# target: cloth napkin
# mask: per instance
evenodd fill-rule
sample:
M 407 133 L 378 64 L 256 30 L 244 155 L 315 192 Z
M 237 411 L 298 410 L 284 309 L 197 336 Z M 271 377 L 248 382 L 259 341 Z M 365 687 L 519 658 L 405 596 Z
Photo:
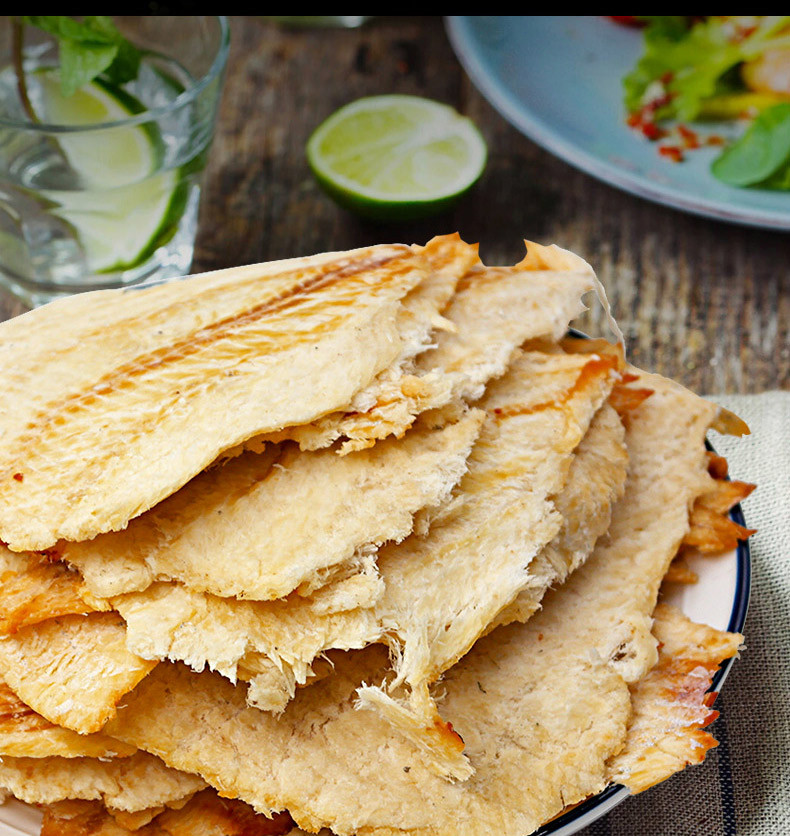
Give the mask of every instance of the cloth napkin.
M 740 440 L 711 433 L 710 439 L 717 451 L 728 459 L 732 478 L 756 483 L 758 487 L 742 505 L 747 525 L 759 531 L 751 538 L 752 576 L 751 601 L 744 631 L 746 649 L 736 661 L 715 705 L 722 715 L 709 729 L 720 744 L 700 766 L 689 768 L 663 783 L 626 801 L 583 831 L 586 836 L 771 836 L 790 833 L 790 392 L 770 392 L 757 395 L 722 395 L 709 398 L 744 418 L 753 434 Z

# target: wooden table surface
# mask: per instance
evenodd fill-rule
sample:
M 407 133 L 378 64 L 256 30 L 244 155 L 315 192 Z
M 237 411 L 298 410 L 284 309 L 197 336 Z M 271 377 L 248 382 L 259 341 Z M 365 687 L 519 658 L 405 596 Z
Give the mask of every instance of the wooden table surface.
M 571 168 L 516 132 L 477 92 L 453 55 L 440 18 L 376 18 L 359 30 L 286 30 L 257 18 L 232 19 L 232 47 L 215 140 L 206 177 L 193 271 L 392 241 L 423 242 L 435 234 L 458 230 L 467 241 L 480 241 L 482 258 L 489 263 L 513 263 L 523 255 L 523 237 L 568 248 L 588 259 L 607 287 L 615 315 L 628 338 L 629 357 L 638 365 L 673 377 L 699 392 L 748 392 L 790 387 L 790 236 L 697 218 L 632 197 Z M 452 213 L 415 224 L 386 226 L 362 222 L 339 209 L 318 189 L 305 163 L 304 146 L 312 130 L 338 107 L 359 96 L 383 93 L 419 94 L 450 103 L 477 123 L 488 143 L 491 158 L 481 183 Z M 580 326 L 594 333 L 603 333 L 602 316 L 597 307 Z M 0 300 L 0 318 L 20 312 L 20 307 L 7 298 Z

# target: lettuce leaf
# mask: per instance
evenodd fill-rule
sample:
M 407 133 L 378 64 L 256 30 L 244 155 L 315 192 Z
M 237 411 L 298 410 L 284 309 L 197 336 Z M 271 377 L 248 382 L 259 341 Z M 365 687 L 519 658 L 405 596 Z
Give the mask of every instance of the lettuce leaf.
M 767 50 L 788 41 L 787 34 L 776 36 L 790 25 L 790 16 L 732 17 L 710 17 L 689 25 L 677 17 L 653 16 L 644 32 L 645 52 L 635 67 L 624 79 L 625 105 L 629 112 L 638 111 L 645 103 L 645 96 L 654 83 L 659 82 L 672 98 L 656 112 L 656 119 L 676 118 L 684 121 L 696 119 L 706 99 L 733 88 L 732 70 L 739 64 L 757 57 Z M 747 34 L 739 39 L 733 36 L 739 27 Z

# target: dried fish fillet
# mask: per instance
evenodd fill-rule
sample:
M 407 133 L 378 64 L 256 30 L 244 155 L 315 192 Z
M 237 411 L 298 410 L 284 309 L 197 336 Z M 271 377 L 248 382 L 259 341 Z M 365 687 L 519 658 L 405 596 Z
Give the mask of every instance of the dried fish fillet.
M 400 669 L 411 686 L 425 686 L 455 662 L 529 581 L 528 561 L 556 534 L 561 522 L 550 497 L 563 487 L 575 449 L 616 378 L 617 357 L 536 352 L 524 353 L 480 404 L 489 412 L 454 499 L 433 516 L 429 532 L 380 549 L 378 563 L 385 590 L 374 607 L 322 614 L 311 599 L 253 603 L 207 596 L 175 584 L 158 584 L 143 592 L 113 597 L 112 603 L 126 619 L 128 647 L 143 658 L 181 660 L 200 671 L 206 665 L 235 680 L 237 662 L 245 663 L 245 654 L 263 654 L 275 664 L 288 697 L 311 676 L 311 662 L 325 650 L 357 648 L 385 638 L 400 655 Z M 273 696 L 270 668 L 265 679 L 266 697 L 255 704 L 281 706 L 285 695 Z M 410 434 L 401 442 L 382 442 L 370 451 L 373 455 L 384 444 L 404 445 Z M 253 680 L 253 699 L 265 680 Z M 467 767 L 457 761 L 452 771 L 460 775 Z
M 634 566 L 619 566 L 620 577 L 614 570 L 608 599 L 602 599 L 599 619 L 607 629 L 607 641 L 598 645 L 598 652 L 611 662 L 628 683 L 641 679 L 657 662 L 656 642 L 651 632 L 653 611 L 661 582 L 690 527 L 689 514 L 697 497 L 709 492 L 714 483 L 707 471 L 707 458 L 704 446 L 705 432 L 717 417 L 718 407 L 692 394 L 678 384 L 657 375 L 639 372 L 638 386 L 652 389 L 653 393 L 643 404 L 628 413 L 627 424 L 630 479 L 638 478 L 649 471 L 655 475 L 651 494 L 640 503 L 632 502 L 630 518 L 615 517 L 600 550 L 616 547 L 607 544 L 631 542 L 634 553 Z M 581 577 L 579 583 L 591 582 L 594 569 L 588 562 L 573 575 Z M 639 571 L 641 582 L 623 594 L 633 571 Z M 677 449 L 662 459 L 663 451 L 673 442 Z M 657 421 L 653 416 L 660 416 L 665 420 Z
M 425 422 L 400 440 L 391 439 L 344 458 L 329 450 L 306 454 L 289 444 L 272 463 L 271 453 L 246 453 L 191 480 L 184 488 L 144 515 L 132 521 L 124 531 L 106 534 L 84 543 L 63 543 L 59 556 L 79 569 L 92 593 L 106 597 L 146 588 L 155 580 L 179 580 L 192 589 L 220 596 L 263 601 L 280 598 L 298 588 L 305 596 L 332 580 L 336 573 L 387 541 L 400 541 L 412 531 L 414 513 L 425 507 L 441 504 L 466 470 L 466 460 L 484 417 L 479 410 L 472 410 L 456 422 L 443 426 Z
M 659 644 L 658 664 L 632 688 L 633 713 L 629 723 L 624 749 L 611 760 L 608 766 L 609 781 L 627 786 L 634 794 L 643 791 L 689 765 L 701 763 L 710 749 L 719 744 L 704 728 L 718 716 L 718 712 L 711 709 L 711 699 L 716 695 L 709 693 L 712 678 L 723 661 L 736 655 L 743 641 L 743 635 L 720 631 L 708 626 L 693 623 L 675 608 L 660 603 L 654 613 L 653 635 Z
M 542 336 L 558 339 L 566 332 L 569 322 L 585 310 L 581 298 L 595 286 L 594 272 L 584 261 L 555 247 L 548 247 L 540 264 L 526 260 L 516 267 L 473 267 L 459 283 L 457 292 L 443 315 L 452 327 L 436 331 L 434 347 L 417 358 L 411 373 L 392 379 L 375 398 L 355 399 L 355 411 L 342 416 L 332 415 L 302 427 L 289 428 L 274 439 L 290 438 L 297 441 L 303 449 L 319 449 L 343 435 L 348 439 L 341 449 L 343 453 L 366 447 L 389 435 L 402 436 L 417 415 L 459 399 L 474 400 L 482 396 L 486 382 L 503 374 L 514 353 L 526 340 Z
M 593 419 L 589 430 L 576 451 L 565 487 L 556 497 L 555 504 L 564 521 L 559 533 L 536 557 L 530 566 L 530 584 L 499 615 L 490 629 L 516 621 L 525 622 L 536 612 L 545 593 L 554 585 L 560 584 L 588 558 L 598 540 L 609 528 L 613 504 L 621 498 L 625 485 L 627 466 L 627 453 L 624 441 L 624 429 L 615 410 L 606 403 Z
M 101 733 L 82 735 L 51 723 L 31 709 L 0 679 L 0 757 L 42 758 L 51 756 L 68 757 L 108 758 L 134 755 L 136 748 Z
M 392 245 L 225 270 L 135 292 L 107 291 L 70 297 L 0 324 L 0 363 L 5 371 L 3 401 L 0 407 L 0 537 L 14 551 L 45 549 L 60 539 L 79 541 L 118 528 L 181 487 L 225 450 L 255 435 L 310 421 L 348 404 L 354 395 L 400 355 L 404 343 L 397 327 L 402 298 L 428 276 L 427 260 L 412 248 Z M 30 386 L 32 379 L 46 380 L 46 386 Z
M 127 649 L 124 622 L 117 613 L 92 613 L 87 615 L 68 615 L 23 628 L 13 635 L 0 638 L 0 668 L 7 683 L 24 703 L 51 722 L 83 734 L 98 732 L 115 712 L 118 701 L 155 667 L 156 663 L 137 657 Z
M 494 836 L 523 836 L 574 803 L 601 789 L 608 781 L 607 762 L 623 747 L 631 703 L 625 667 L 621 663 L 619 630 L 600 613 L 634 598 L 639 604 L 625 607 L 635 623 L 637 609 L 649 627 L 655 600 L 652 576 L 644 569 L 668 564 L 688 527 L 689 507 L 706 488 L 703 440 L 707 422 L 715 416 L 715 409 L 674 385 L 650 378 L 655 393 L 630 414 L 626 435 L 630 464 L 625 494 L 615 507 L 610 533 L 565 584 L 545 595 L 542 609 L 525 624 L 511 624 L 486 636 L 445 676 L 442 714 L 462 736 L 475 773 L 466 782 L 451 784 L 432 773 L 419 750 L 372 711 L 355 711 L 355 694 L 360 682 L 382 681 L 388 668 L 387 654 L 377 646 L 336 659 L 334 674 L 299 692 L 279 718 L 244 707 L 244 693 L 213 673 L 196 675 L 183 667 L 162 664 L 138 686 L 109 728 L 111 733 L 158 754 L 176 768 L 198 771 L 215 786 L 246 801 L 261 812 L 288 808 L 299 825 L 310 832 L 326 826 L 340 836 L 390 836 L 407 831 L 411 836 Z M 671 490 L 655 489 L 664 478 L 671 478 Z
M 588 558 L 598 539 L 609 527 L 613 505 L 622 495 L 625 486 L 627 459 L 624 441 L 624 429 L 615 410 L 605 404 L 594 417 L 589 430 L 574 455 L 565 487 L 554 499 L 556 508 L 562 516 L 562 525 L 556 537 L 541 550 L 529 565 L 529 582 L 510 605 L 504 608 L 484 632 L 515 621 L 525 622 L 537 611 L 544 596 L 551 586 L 565 581 L 569 574 Z M 415 708 L 414 701 L 395 700 L 378 688 L 366 687 L 360 690 L 360 705 L 377 711 L 424 752 L 440 773 L 459 777 L 464 775 L 463 741 L 447 727 L 434 703 L 422 692 L 421 703 Z M 425 722 L 432 715 L 433 723 Z
M 270 666 L 252 676 L 253 695 L 257 689 L 267 688 L 269 696 L 256 702 L 261 707 L 280 705 L 292 695 L 297 684 L 305 683 L 312 675 L 311 665 L 315 658 L 329 648 L 359 648 L 381 639 L 381 628 L 375 616 L 375 607 L 332 613 L 315 612 L 312 599 L 293 596 L 278 601 L 257 602 L 220 598 L 170 583 L 157 583 L 140 593 L 131 593 L 112 599 L 127 624 L 126 643 L 132 652 L 145 658 L 181 660 L 199 671 L 208 666 L 235 682 L 239 665 L 250 671 L 261 667 L 261 656 L 269 660 L 282 675 L 274 681 Z M 276 681 L 285 690 L 275 699 L 271 690 Z
M 141 836 L 281 836 L 294 833 L 292 820 L 286 812 L 270 819 L 254 812 L 248 805 L 235 800 L 222 798 L 213 789 L 206 789 L 195 795 L 181 808 L 162 811 L 148 826 L 132 827 L 127 824 L 128 818 L 110 813 L 98 802 L 78 802 L 64 809 L 62 805 L 52 805 L 45 808 L 41 836 L 125 836 L 136 831 Z
M 187 774 L 167 767 L 158 759 L 141 751 L 130 756 L 103 761 L 95 758 L 63 758 L 59 757 L 29 758 L 3 757 L 0 763 L 0 787 L 9 791 L 18 799 L 33 804 L 49 804 L 66 799 L 100 800 L 111 809 L 133 812 L 187 798 L 205 787 L 205 782 L 196 775 Z
M 480 404 L 489 416 L 469 459 L 469 468 L 454 497 L 431 520 L 429 534 L 380 549 L 378 564 L 386 589 L 376 608 L 393 650 L 400 655 L 397 666 L 398 680 L 413 686 L 433 681 L 463 656 L 501 610 L 530 583 L 529 563 L 559 531 L 562 521 L 551 500 L 565 485 L 574 453 L 617 378 L 617 356 L 581 355 L 533 351 L 521 353 L 511 364 L 506 375 L 491 384 Z
M 342 437 L 352 439 L 340 448 L 345 452 L 372 446 L 375 440 L 387 437 L 390 433 L 382 419 L 382 408 L 389 414 L 402 399 L 418 396 L 417 381 L 413 374 L 415 357 L 430 347 L 437 334 L 455 329 L 455 324 L 441 314 L 450 302 L 459 279 L 475 266 L 480 264 L 476 246 L 465 244 L 457 234 L 435 237 L 424 247 L 413 248 L 428 262 L 429 277 L 403 298 L 399 317 L 404 323 L 398 327 L 404 337 L 404 349 L 394 363 L 379 374 L 373 382 L 356 394 L 351 402 L 342 411 L 334 412 L 302 426 L 287 427 L 281 431 L 251 440 L 252 445 L 257 446 L 263 441 L 295 440 L 303 450 L 316 450 L 329 446 Z M 370 426 L 372 417 L 371 409 L 377 415 L 376 429 L 372 434 L 360 435 L 360 428 Z M 410 421 L 396 434 L 400 437 L 414 419 L 415 412 Z M 449 387 L 440 385 L 443 390 L 449 391 Z M 436 385 L 430 390 L 435 395 Z

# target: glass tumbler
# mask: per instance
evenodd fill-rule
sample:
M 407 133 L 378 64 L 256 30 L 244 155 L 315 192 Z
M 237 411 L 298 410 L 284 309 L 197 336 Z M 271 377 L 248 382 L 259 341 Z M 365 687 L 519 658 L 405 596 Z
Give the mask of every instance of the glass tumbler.
M 101 76 L 67 97 L 60 87 L 57 44 L 51 37 L 31 26 L 23 26 L 20 58 L 14 59 L 14 21 L 7 16 L 0 21 L 0 284 L 30 306 L 42 304 L 59 296 L 89 290 L 154 282 L 188 273 L 192 258 L 202 175 L 212 139 L 229 43 L 229 26 L 224 16 L 120 16 L 112 18 L 119 31 L 143 53 L 138 78 L 117 87 Z

